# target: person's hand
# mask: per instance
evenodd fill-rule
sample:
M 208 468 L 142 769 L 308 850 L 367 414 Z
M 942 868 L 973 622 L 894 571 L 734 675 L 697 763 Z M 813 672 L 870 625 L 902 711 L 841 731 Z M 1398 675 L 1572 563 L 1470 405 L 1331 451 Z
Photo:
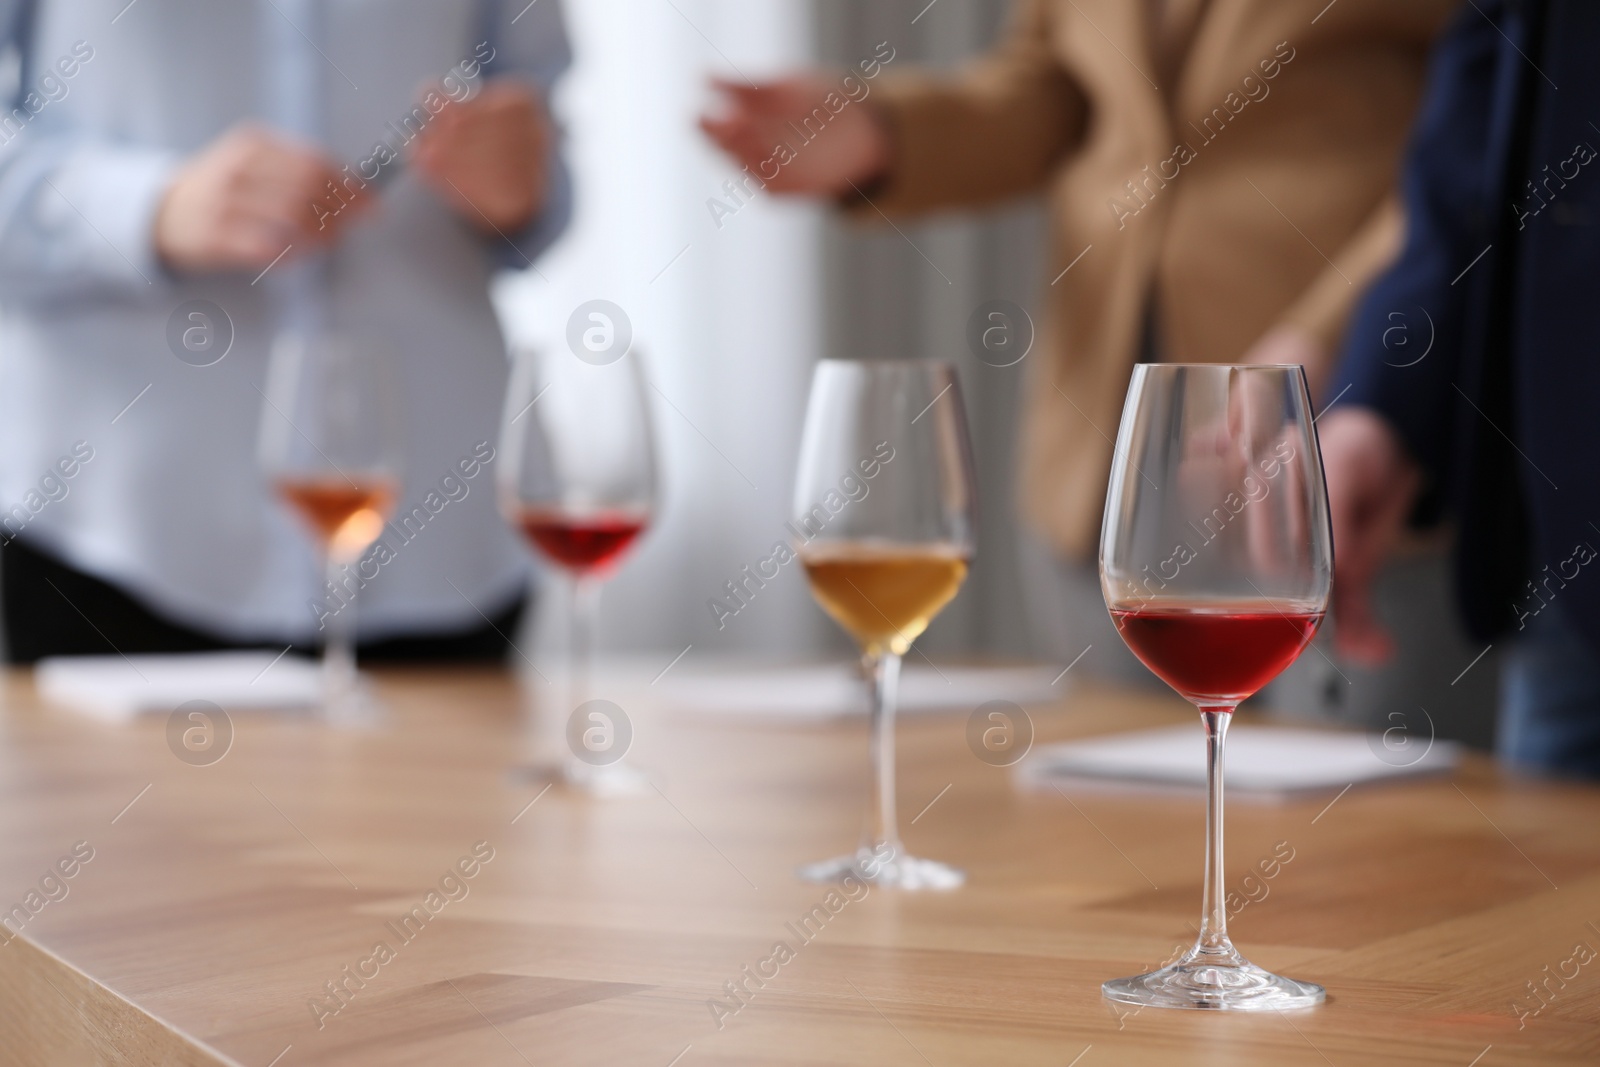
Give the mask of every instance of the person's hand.
M 1333 588 L 1336 651 L 1357 663 L 1373 665 L 1386 661 L 1393 651 L 1393 640 L 1378 621 L 1372 607 L 1372 584 L 1379 566 L 1398 537 L 1417 494 L 1422 476 L 1393 428 L 1379 415 L 1363 407 L 1335 408 L 1319 422 L 1319 437 L 1327 484 L 1334 539 L 1336 565 Z
M 182 272 L 264 269 L 292 245 L 295 255 L 328 244 L 360 211 L 361 199 L 344 187 L 339 190 L 351 203 L 344 208 L 327 185 L 343 178 L 329 160 L 316 151 L 256 125 L 243 124 L 233 128 L 181 165 L 165 192 L 156 213 L 153 236 L 156 253 L 169 268 Z
M 701 117 L 700 124 L 705 133 L 740 165 L 748 168 L 771 192 L 839 197 L 869 183 L 888 170 L 892 148 L 886 128 L 864 103 L 851 102 L 835 115 L 822 104 L 828 93 L 838 91 L 836 83 L 816 75 L 798 75 L 756 86 L 721 80 L 712 83 L 723 94 L 724 112 Z M 815 140 L 797 146 L 794 128 L 801 128 L 817 108 L 831 117 Z M 795 157 L 782 164 L 774 151 L 782 142 L 791 145 Z
M 449 103 L 423 128 L 413 161 L 424 181 L 468 223 L 483 231 L 506 233 L 522 229 L 543 210 L 549 186 L 548 158 L 554 132 L 543 102 L 532 88 L 520 83 L 492 82 L 470 100 Z

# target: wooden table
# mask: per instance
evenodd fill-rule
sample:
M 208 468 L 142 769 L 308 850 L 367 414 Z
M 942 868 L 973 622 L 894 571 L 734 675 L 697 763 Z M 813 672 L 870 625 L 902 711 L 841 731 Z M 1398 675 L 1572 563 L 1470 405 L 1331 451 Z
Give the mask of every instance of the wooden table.
M 967 750 L 963 715 L 902 722 L 900 799 L 911 848 L 967 867 L 969 885 L 950 894 L 871 892 L 838 905 L 805 941 L 789 927 L 825 901 L 825 889 L 795 881 L 794 866 L 854 843 L 864 785 L 865 723 L 805 727 L 664 717 L 637 703 L 635 756 L 659 788 L 637 799 L 600 802 L 538 789 L 510 773 L 526 751 L 514 685 L 498 673 L 381 675 L 394 721 L 381 733 L 341 733 L 301 720 L 236 713 L 231 750 L 208 767 L 176 759 L 162 718 L 113 727 L 40 706 L 25 673 L 9 678 L 0 729 L 0 908 L 23 905 L 22 934 L 0 950 L 0 1063 L 9 1064 L 479 1065 L 1032 1064 L 1550 1065 L 1600 1062 L 1600 963 L 1574 948 L 1600 949 L 1600 789 L 1511 779 L 1476 758 L 1457 776 L 1278 805 L 1232 804 L 1228 829 L 1231 885 L 1262 860 L 1292 853 L 1233 920 L 1234 937 L 1256 962 L 1328 986 L 1327 1006 L 1292 1016 L 1113 1010 L 1098 994 L 1099 981 L 1154 965 L 1192 937 L 1200 899 L 1202 803 L 1196 798 L 1023 791 Z M 1193 718 L 1175 699 L 1080 689 L 1059 707 L 1033 710 L 1041 741 Z M 783 939 L 795 950 L 760 987 L 746 979 Z M 752 992 L 735 1014 L 708 1006 L 741 979 Z M 443 882 L 450 896 L 427 897 L 464 858 L 474 877 Z

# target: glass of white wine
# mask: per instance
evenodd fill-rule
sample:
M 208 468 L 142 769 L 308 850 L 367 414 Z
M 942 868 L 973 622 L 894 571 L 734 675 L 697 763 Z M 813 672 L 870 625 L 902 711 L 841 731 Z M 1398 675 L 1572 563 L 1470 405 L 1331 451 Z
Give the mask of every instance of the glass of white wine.
M 939 360 L 824 361 L 815 369 L 805 420 L 793 508 L 797 552 L 817 602 L 858 644 L 870 686 L 872 792 L 861 845 L 855 852 L 800 868 L 802 879 L 828 882 L 852 875 L 874 883 L 908 888 L 953 888 L 965 881 L 963 872 L 944 863 L 908 856 L 899 840 L 896 811 L 894 728 L 897 684 L 903 655 L 963 584 L 973 550 L 975 507 L 970 443 L 955 367 Z

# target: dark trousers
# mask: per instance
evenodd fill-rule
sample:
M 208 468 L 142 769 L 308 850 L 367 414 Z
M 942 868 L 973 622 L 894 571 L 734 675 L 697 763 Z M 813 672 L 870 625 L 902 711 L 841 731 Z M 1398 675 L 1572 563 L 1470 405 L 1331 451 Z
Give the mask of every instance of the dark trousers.
M 0 547 L 0 612 L 3 616 L 9 663 L 30 664 L 45 656 L 168 653 L 283 647 L 273 640 L 239 641 L 209 633 L 162 617 L 116 587 L 87 574 L 15 539 Z M 363 661 L 438 663 L 491 662 L 504 660 L 527 601 L 523 597 L 484 624 L 471 630 L 434 634 L 420 634 L 360 644 L 359 655 Z M 296 646 L 295 651 L 309 653 L 318 650 L 315 645 Z
M 1558 775 L 1600 780 L 1600 661 L 1585 635 L 1572 623 L 1564 601 L 1557 599 L 1541 607 L 1510 640 L 1501 682 L 1500 728 L 1496 752 L 1509 763 Z

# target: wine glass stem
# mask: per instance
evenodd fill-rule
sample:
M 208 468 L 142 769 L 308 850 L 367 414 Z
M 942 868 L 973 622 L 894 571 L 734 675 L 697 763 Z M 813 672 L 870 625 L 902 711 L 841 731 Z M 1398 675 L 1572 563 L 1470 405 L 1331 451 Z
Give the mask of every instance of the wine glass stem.
M 342 567 L 332 552 L 328 552 L 324 557 L 326 578 L 330 592 L 344 600 L 343 606 L 328 618 L 323 655 L 323 670 L 326 701 L 332 709 L 347 697 L 355 685 L 357 675 L 353 643 L 355 603 L 353 592 L 344 587 Z
M 1204 884 L 1202 926 L 1194 949 L 1200 954 L 1233 956 L 1234 952 L 1226 930 L 1227 917 L 1224 860 L 1224 817 L 1223 796 L 1225 735 L 1233 712 L 1231 707 L 1200 709 L 1207 740 L 1207 783 L 1206 864 Z
M 895 719 L 901 656 L 891 653 L 864 656 L 871 696 L 871 735 L 872 793 L 867 822 L 870 840 L 865 843 L 870 849 L 886 843 L 894 856 L 901 852 L 897 826 L 895 773 Z
M 569 655 L 569 714 L 588 699 L 590 676 L 597 622 L 599 588 L 597 583 L 581 576 L 573 576 L 570 585 L 570 617 L 571 625 Z

